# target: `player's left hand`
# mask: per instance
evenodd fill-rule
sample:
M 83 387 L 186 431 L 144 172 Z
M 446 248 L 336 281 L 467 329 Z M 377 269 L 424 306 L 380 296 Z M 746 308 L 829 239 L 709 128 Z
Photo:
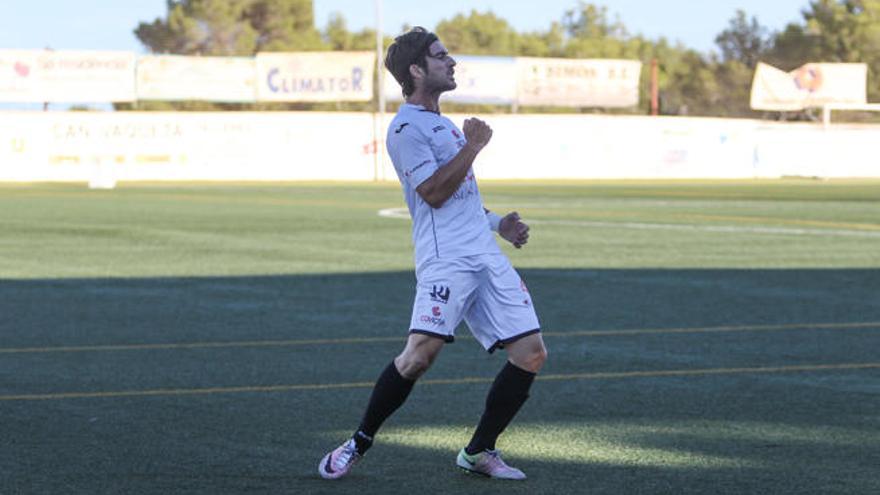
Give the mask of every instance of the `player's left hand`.
M 521 221 L 519 214 L 516 212 L 511 212 L 501 219 L 498 230 L 501 237 L 512 243 L 514 247 L 518 249 L 527 243 L 529 236 L 529 226 Z

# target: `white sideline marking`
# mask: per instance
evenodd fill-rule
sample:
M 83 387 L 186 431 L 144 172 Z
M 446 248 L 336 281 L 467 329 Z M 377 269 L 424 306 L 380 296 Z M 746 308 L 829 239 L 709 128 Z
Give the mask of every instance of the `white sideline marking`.
M 553 220 L 531 220 L 528 224 L 541 224 L 607 228 L 622 228 L 640 230 L 678 230 L 712 232 L 733 233 L 742 233 L 803 236 L 807 235 L 841 237 L 855 237 L 880 238 L 880 232 L 874 232 L 854 230 L 834 229 L 817 229 L 774 227 L 747 227 L 716 225 L 718 226 L 704 225 L 678 224 L 659 224 L 624 222 L 619 223 L 613 222 L 583 221 Z
M 378 211 L 378 215 L 381 217 L 389 218 L 406 219 L 410 219 L 409 213 L 407 208 L 386 208 Z
M 803 236 L 858 237 L 880 239 L 880 232 L 876 232 L 842 229 L 821 229 L 774 227 L 750 227 L 718 225 L 669 224 L 655 223 L 585 221 L 574 220 L 528 220 L 529 225 L 555 225 L 579 227 L 612 228 L 639 230 L 676 230 L 723 233 L 741 233 Z M 407 208 L 387 208 L 378 211 L 378 215 L 383 218 L 410 219 Z

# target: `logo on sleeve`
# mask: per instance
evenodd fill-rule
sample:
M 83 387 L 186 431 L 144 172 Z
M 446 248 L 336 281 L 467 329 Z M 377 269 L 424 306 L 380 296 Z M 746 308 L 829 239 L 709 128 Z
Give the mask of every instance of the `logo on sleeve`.
M 399 128 L 394 131 L 396 135 L 402 132 L 405 127 L 409 125 L 409 123 L 402 123 Z
M 459 139 L 461 137 L 459 133 L 454 129 L 451 130 L 451 131 L 453 135 L 456 139 Z
M 446 127 L 442 125 L 438 126 L 437 126 L 432 129 L 433 132 L 436 133 L 438 132 L 446 129 Z
M 421 163 L 415 167 L 411 169 L 407 169 L 404 173 L 405 177 L 410 177 L 414 172 L 426 165 L 432 162 L 430 161 L 432 160 L 426 160 Z

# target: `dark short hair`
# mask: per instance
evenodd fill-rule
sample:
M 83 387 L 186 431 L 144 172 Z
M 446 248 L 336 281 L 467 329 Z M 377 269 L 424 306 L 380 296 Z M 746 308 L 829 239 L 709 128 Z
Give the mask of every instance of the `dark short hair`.
M 416 26 L 406 33 L 398 36 L 388 48 L 385 59 L 385 66 L 401 86 L 403 94 L 406 98 L 413 93 L 415 89 L 414 81 L 409 70 L 410 66 L 414 64 L 427 70 L 427 62 L 425 57 L 431 44 L 438 40 L 437 36 L 424 28 Z

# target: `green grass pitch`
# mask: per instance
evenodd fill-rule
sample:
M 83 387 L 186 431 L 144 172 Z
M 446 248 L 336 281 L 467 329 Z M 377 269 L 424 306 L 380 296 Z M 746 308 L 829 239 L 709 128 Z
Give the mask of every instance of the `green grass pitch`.
M 551 355 L 526 405 L 499 443 L 507 459 L 530 475 L 525 484 L 495 482 L 462 474 L 453 467 L 456 451 L 467 442 L 504 353 L 485 354 L 463 326 L 400 411 L 385 424 L 376 445 L 348 479 L 329 483 L 318 478 L 316 462 L 356 427 L 376 376 L 401 348 L 407 329 L 414 281 L 409 223 L 397 184 L 121 184 L 114 191 L 89 190 L 82 184 L 0 184 L 0 493 L 251 493 L 724 494 L 763 493 L 870 494 L 880 490 L 880 180 L 487 182 L 480 184 L 486 206 L 501 213 L 516 209 L 531 226 L 531 241 L 522 251 L 504 247 L 530 287 Z

